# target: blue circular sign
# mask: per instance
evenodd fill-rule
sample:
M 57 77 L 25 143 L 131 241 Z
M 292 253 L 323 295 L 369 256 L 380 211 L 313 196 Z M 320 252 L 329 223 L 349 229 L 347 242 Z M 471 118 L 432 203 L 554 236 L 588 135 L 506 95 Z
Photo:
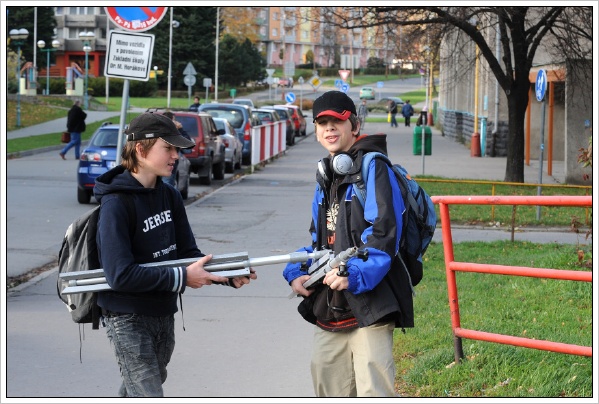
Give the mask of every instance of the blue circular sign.
M 349 84 L 344 83 L 340 88 L 340 92 L 341 91 L 345 93 L 347 93 L 348 92 L 350 88 Z
M 294 93 L 290 92 L 285 95 L 285 100 L 286 98 L 287 103 L 293 103 L 295 101 L 296 97 Z
M 547 87 L 547 77 L 546 73 L 544 69 L 540 69 L 537 75 L 535 86 L 535 92 L 537 101 L 542 101 L 545 95 Z

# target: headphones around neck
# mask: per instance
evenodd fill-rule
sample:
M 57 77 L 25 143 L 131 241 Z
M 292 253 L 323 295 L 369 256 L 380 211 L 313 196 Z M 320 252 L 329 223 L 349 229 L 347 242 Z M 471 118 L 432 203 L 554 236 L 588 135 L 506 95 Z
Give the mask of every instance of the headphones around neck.
M 327 185 L 332 181 L 334 173 L 344 176 L 351 173 L 354 168 L 354 161 L 351 155 L 346 152 L 340 152 L 332 157 L 332 159 L 328 157 L 321 159 L 318 163 L 318 171 L 324 180 Z

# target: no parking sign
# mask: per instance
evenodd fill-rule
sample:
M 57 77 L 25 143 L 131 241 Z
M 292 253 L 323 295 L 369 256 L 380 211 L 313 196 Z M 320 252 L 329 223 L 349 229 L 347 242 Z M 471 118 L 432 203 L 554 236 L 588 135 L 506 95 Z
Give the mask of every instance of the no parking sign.
M 106 13 L 115 24 L 120 28 L 128 31 L 139 32 L 145 31 L 154 27 L 166 14 L 168 7 L 105 7 Z

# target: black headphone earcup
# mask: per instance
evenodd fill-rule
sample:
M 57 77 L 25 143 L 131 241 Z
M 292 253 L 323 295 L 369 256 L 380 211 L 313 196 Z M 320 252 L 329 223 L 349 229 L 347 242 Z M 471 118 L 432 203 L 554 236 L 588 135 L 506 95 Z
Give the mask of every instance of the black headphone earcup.
M 330 159 L 325 157 L 318 162 L 318 171 L 324 181 L 326 186 L 328 186 L 332 180 L 333 176 L 333 172 L 331 170 L 330 163 Z

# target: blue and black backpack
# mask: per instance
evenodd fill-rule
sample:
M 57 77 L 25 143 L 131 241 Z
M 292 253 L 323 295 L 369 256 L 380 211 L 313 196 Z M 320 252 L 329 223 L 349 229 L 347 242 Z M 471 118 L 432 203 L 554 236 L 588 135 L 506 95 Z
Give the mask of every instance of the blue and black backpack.
M 356 194 L 360 202 L 364 206 L 366 195 L 366 189 L 365 184 L 368 178 L 368 172 L 370 163 L 373 158 L 378 158 L 386 162 L 393 170 L 398 181 L 406 209 L 403 216 L 403 227 L 398 256 L 409 275 L 412 288 L 422 280 L 423 274 L 423 262 L 422 257 L 431 241 L 436 227 L 437 218 L 433 202 L 430 197 L 424 190 L 409 174 L 405 168 L 398 164 L 392 164 L 387 155 L 377 152 L 370 152 L 363 155 L 361 170 L 362 180 L 356 184 Z

